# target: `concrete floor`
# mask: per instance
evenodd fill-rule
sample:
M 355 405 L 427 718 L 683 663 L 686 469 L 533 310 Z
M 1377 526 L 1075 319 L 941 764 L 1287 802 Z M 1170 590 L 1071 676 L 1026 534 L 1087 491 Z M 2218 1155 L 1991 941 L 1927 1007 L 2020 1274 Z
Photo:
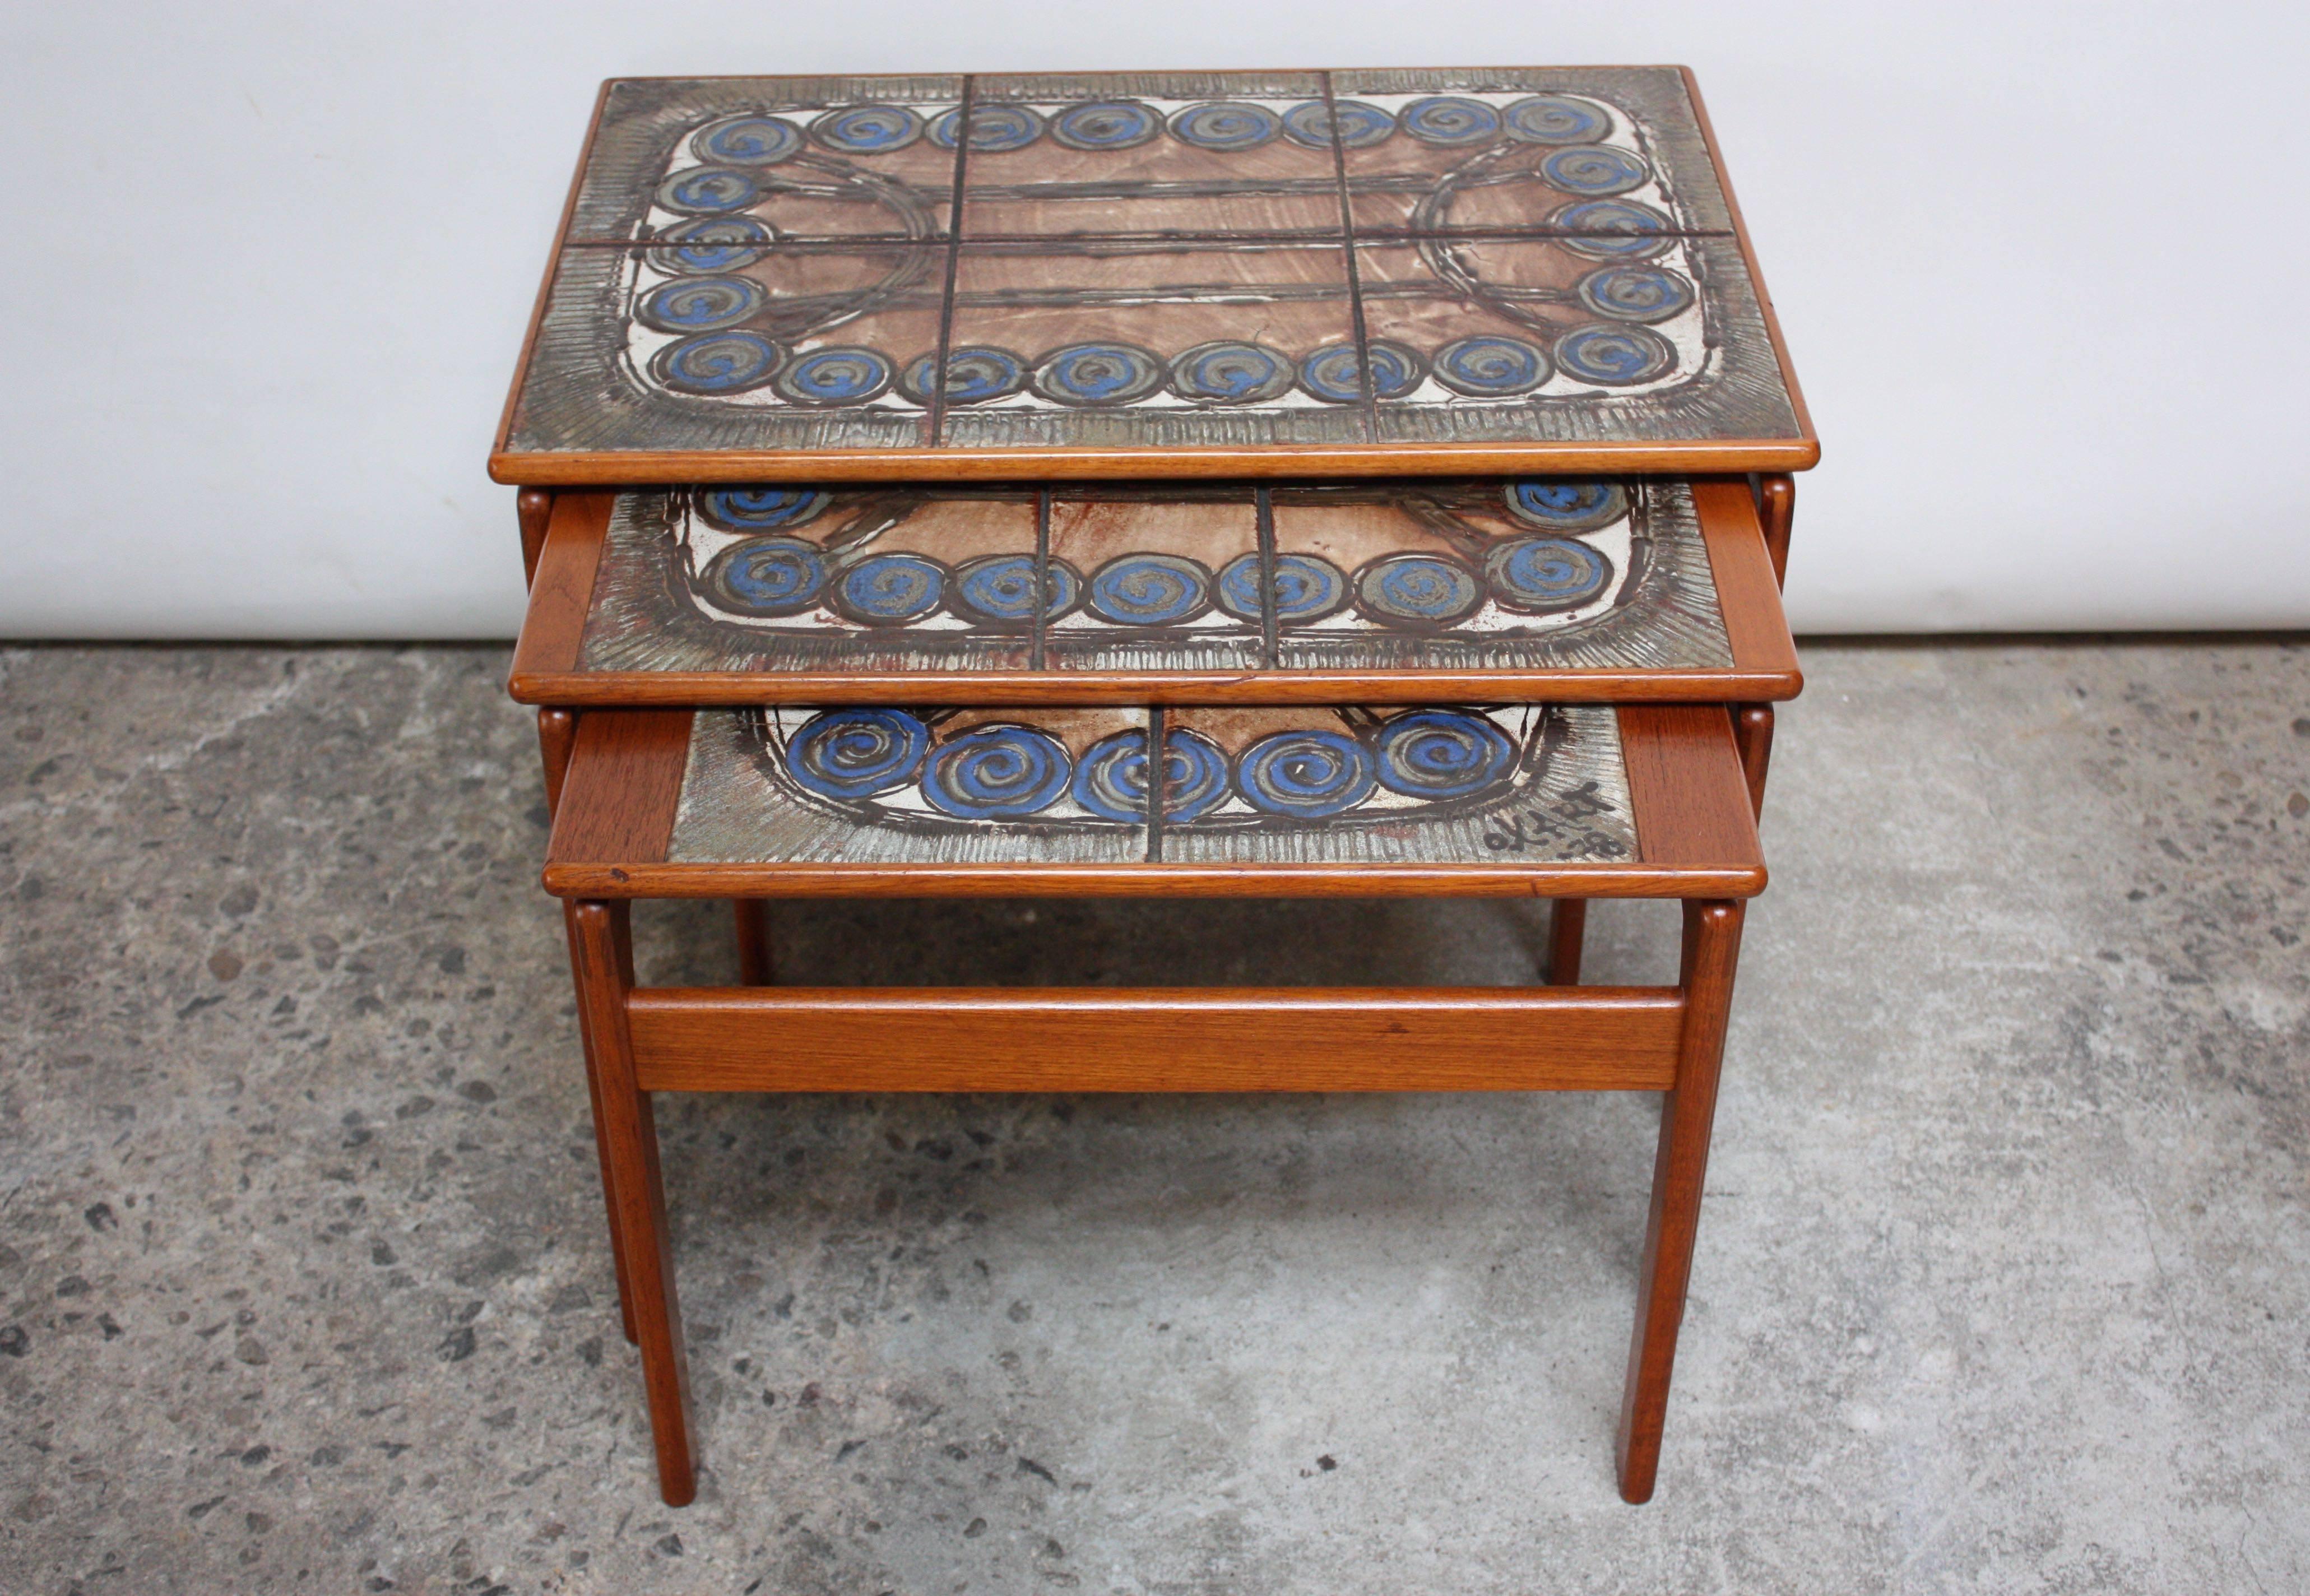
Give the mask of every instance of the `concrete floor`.
M 663 1121 L 706 1460 L 699 1502 L 673 1512 L 655 1497 L 635 1360 L 619 1335 L 556 911 L 534 886 L 544 824 L 527 720 L 500 696 L 501 649 L 38 649 L 0 656 L 0 1588 L 13 1592 L 1276 1592 L 2299 1591 L 2310 1587 L 2310 648 L 2292 644 L 1811 648 L 1810 693 L 1785 714 L 1766 832 L 1776 880 L 1752 915 L 1659 1497 L 1641 1510 L 1617 1501 L 1609 1470 L 1654 1113 L 1641 1098 L 672 1099 Z M 1545 925 L 1531 905 L 799 906 L 779 912 L 789 976 L 806 981 L 1524 981 Z M 1672 909 L 1600 909 L 1594 978 L 1660 980 L 1672 968 Z M 646 976 L 728 970 L 717 913 L 647 916 Z

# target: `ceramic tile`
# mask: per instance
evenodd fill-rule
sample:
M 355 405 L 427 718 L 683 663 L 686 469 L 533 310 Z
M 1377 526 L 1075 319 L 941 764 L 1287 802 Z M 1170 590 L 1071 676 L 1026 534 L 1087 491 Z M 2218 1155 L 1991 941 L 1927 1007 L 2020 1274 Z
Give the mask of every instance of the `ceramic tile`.
M 1146 789 L 1151 713 L 1137 707 L 1020 710 L 781 707 L 760 710 L 698 712 L 669 861 L 818 863 L 905 862 L 926 863 L 1135 862 L 1151 851 Z
M 1689 493 L 1681 483 L 1424 479 L 1275 488 L 1263 529 L 1260 490 L 1245 483 L 743 489 L 622 494 L 613 513 L 580 646 L 579 669 L 592 673 L 989 671 L 1728 669 L 1733 664 Z
M 1606 201 L 1658 213 L 1669 231 L 1729 231 L 1731 221 L 1680 76 L 1670 68 L 1345 72 L 1332 74 L 1352 225 L 1358 237 L 1471 230 L 1613 231 L 1613 213 L 1594 209 Z
M 1412 708 L 913 710 L 863 707 L 698 712 L 669 860 L 724 863 L 1610 863 L 1635 857 L 1638 846 L 1611 708 L 1446 706 Z
M 972 86 L 976 136 L 968 168 L 963 227 L 966 238 L 1045 238 L 1084 234 L 1309 234 L 1337 239 L 1342 228 L 1338 177 L 1319 74 L 977 77 Z

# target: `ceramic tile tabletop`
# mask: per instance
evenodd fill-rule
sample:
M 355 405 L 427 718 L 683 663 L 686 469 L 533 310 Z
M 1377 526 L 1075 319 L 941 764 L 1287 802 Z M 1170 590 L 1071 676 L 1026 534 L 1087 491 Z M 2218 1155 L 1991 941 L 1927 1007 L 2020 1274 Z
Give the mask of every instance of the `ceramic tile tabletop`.
M 981 474 L 992 450 L 1123 455 L 1211 450 L 1278 475 L 1310 452 L 1527 446 L 1535 469 L 1598 446 L 1809 447 L 1683 74 L 1664 67 L 1482 71 L 625 81 L 610 85 L 496 469 L 509 481 L 576 481 L 574 459 L 683 455 L 680 476 L 736 481 L 748 458 L 830 481 L 843 458 L 900 451 L 910 476 Z
M 1330 670 L 1728 670 L 1734 663 L 1690 488 L 1677 481 L 1419 479 L 1324 484 L 1203 483 L 708 488 L 621 495 L 612 513 L 576 660 L 582 672 L 827 673 Z
M 1634 859 L 1638 849 L 1614 711 L 1607 707 L 933 709 L 795 707 L 698 712 L 667 860 L 676 863 L 1611 863 Z

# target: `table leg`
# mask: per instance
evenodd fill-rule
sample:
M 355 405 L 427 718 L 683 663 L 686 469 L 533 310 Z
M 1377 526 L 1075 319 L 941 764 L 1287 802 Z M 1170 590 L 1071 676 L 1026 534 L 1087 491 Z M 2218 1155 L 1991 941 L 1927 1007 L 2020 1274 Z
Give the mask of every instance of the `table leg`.
M 589 1073 L 595 1082 L 610 1176 L 607 1203 L 612 1234 L 621 1240 L 657 1458 L 662 1495 L 670 1506 L 688 1504 L 695 1495 L 696 1460 L 690 1426 L 687 1370 L 672 1262 L 651 1096 L 637 1086 L 627 1004 L 633 979 L 629 906 L 624 903 L 569 902 L 566 911 L 580 1010 L 585 1016 Z
M 741 898 L 733 900 L 740 973 L 740 984 L 747 986 L 772 985 L 775 978 L 774 953 L 766 900 Z
M 1784 586 L 1793 526 L 1794 486 L 1792 477 L 1785 473 L 1768 473 L 1759 479 L 1757 493 L 1766 542 L 1776 582 Z
M 1746 705 L 1732 708 L 1736 750 L 1743 768 L 1754 814 L 1760 819 L 1767 773 L 1775 721 L 1775 711 L 1769 705 Z
M 1552 985 L 1577 985 L 1580 976 L 1587 900 L 1573 898 L 1554 899 L 1550 919 L 1547 982 Z
M 1739 902 L 1691 901 L 1685 903 L 1681 983 L 1686 1003 L 1673 1087 L 1663 1097 L 1650 1210 L 1618 1445 L 1620 1493 L 1631 1504 L 1646 1502 L 1654 1491 L 1676 1344 L 1689 1276 L 1743 912 Z
M 551 490 L 531 488 L 519 490 L 517 500 L 525 583 L 533 582 L 551 517 L 555 495 Z

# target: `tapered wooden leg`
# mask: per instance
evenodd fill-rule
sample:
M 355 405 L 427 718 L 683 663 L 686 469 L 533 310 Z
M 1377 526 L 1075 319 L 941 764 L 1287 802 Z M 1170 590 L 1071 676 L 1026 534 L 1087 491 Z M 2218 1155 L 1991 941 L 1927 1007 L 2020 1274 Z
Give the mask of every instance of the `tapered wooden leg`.
M 1587 905 L 1586 899 L 1559 898 L 1553 900 L 1550 932 L 1548 984 L 1555 985 L 1572 985 L 1579 983 Z
M 1742 919 L 1739 902 L 1695 901 L 1685 903 L 1681 982 L 1687 1002 L 1673 1089 L 1664 1093 L 1648 1224 L 1618 1446 L 1620 1493 L 1631 1504 L 1646 1502 L 1654 1491 L 1677 1339 L 1689 1281 Z
M 633 983 L 629 909 L 625 903 L 571 902 L 566 911 L 581 1012 L 585 1014 L 589 1071 L 595 1080 L 599 1115 L 608 1152 L 610 1221 L 612 1232 L 621 1237 L 664 1498 L 671 1506 L 687 1505 L 695 1496 L 696 1461 L 690 1418 L 687 1370 L 665 1215 L 657 1141 L 650 1096 L 637 1086 L 626 1002 Z
M 1777 585 L 1785 585 L 1793 526 L 1794 486 L 1792 477 L 1785 473 L 1770 473 L 1759 479 L 1758 497 L 1766 542 Z
M 549 707 L 539 710 L 538 724 L 549 815 L 556 814 L 576 733 L 577 714 L 567 708 Z M 630 1344 L 638 1341 L 622 1241 L 614 1226 L 612 1230 L 612 1250 L 624 1336 Z M 589 1066 L 587 1079 L 597 1149 L 605 1193 L 611 1184 L 610 1156 L 597 1080 Z M 590 1054 L 592 1045 L 582 993 L 578 1011 L 581 1042 Z
M 1755 815 L 1760 818 L 1769 762 L 1775 720 L 1775 710 L 1766 704 L 1732 707 L 1732 712 L 1736 749 L 1743 768 Z
M 763 899 L 733 899 L 741 984 L 747 986 L 765 986 L 774 983 L 774 956 L 768 914 L 768 905 Z
M 517 501 L 525 582 L 533 582 L 551 516 L 555 494 L 546 490 L 529 488 L 518 491 Z

